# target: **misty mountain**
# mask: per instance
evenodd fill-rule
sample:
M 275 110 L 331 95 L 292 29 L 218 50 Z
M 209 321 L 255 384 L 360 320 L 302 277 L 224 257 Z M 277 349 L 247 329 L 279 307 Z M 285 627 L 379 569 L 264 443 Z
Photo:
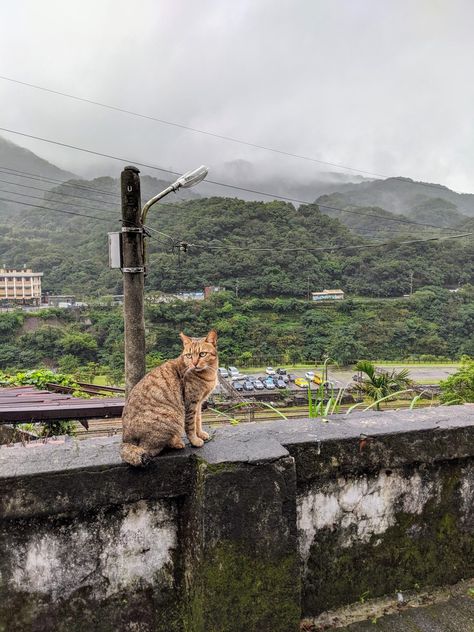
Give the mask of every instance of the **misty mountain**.
M 73 173 L 63 170 L 55 165 L 40 157 L 31 151 L 14 143 L 0 136 L 0 168 L 3 172 L 16 170 L 30 173 L 47 178 L 63 181 L 76 177 Z
M 358 234 L 367 237 L 398 238 L 412 238 L 417 235 L 423 237 L 429 237 L 443 234 L 443 229 L 449 228 L 463 231 L 462 225 L 470 219 L 467 215 L 459 213 L 454 205 L 440 198 L 426 200 L 415 206 L 405 213 L 396 213 L 377 206 L 358 206 L 347 203 L 346 197 L 341 193 L 318 197 L 317 203 L 320 207 L 321 211 L 338 220 Z M 415 226 L 413 222 L 419 223 L 421 226 Z M 441 230 L 434 228 L 438 226 Z
M 474 216 L 474 194 L 464 194 L 453 191 L 443 185 L 414 181 L 408 178 L 388 178 L 386 179 L 360 183 L 356 186 L 339 191 L 341 203 L 358 207 L 377 206 L 394 213 L 402 213 L 412 217 L 418 217 L 422 214 L 426 219 L 430 214 L 430 210 L 433 205 L 435 213 L 450 214 L 456 211 L 463 215 Z M 445 203 L 444 209 L 441 203 Z
M 220 186 L 216 184 L 204 182 L 199 188 L 205 196 L 235 197 L 250 201 L 268 201 L 280 197 L 296 203 L 312 203 L 320 195 L 349 190 L 368 179 L 358 175 L 315 170 L 309 171 L 299 171 L 292 169 L 286 172 L 275 172 L 266 164 L 255 164 L 246 160 L 233 160 L 214 167 L 209 177 L 212 181 L 225 183 L 229 186 Z
M 69 212 L 101 214 L 108 218 L 113 213 L 120 220 L 120 180 L 109 177 L 99 177 L 92 180 L 85 180 L 72 173 L 63 170 L 32 152 L 0 137 L 0 222 L 7 220 L 16 225 L 28 221 L 29 226 L 40 228 L 51 227 L 58 222 L 64 224 L 59 213 L 44 213 L 40 207 L 44 206 Z M 166 180 L 144 175 L 141 179 L 142 204 L 168 186 L 173 176 Z M 171 194 L 160 203 L 171 203 L 200 198 L 192 189 L 184 189 L 175 194 Z M 63 213 L 63 220 L 68 214 Z
M 381 232 L 388 235 L 398 232 L 410 234 L 409 228 L 399 231 L 393 230 L 398 226 L 403 228 L 403 224 L 391 221 L 391 217 L 402 215 L 408 220 L 432 224 L 443 228 L 458 227 L 470 216 L 474 216 L 474 195 L 457 193 L 442 185 L 416 181 L 406 178 L 388 178 L 384 180 L 375 180 L 352 174 L 316 171 L 312 174 L 294 173 L 274 175 L 264 168 L 258 168 L 248 161 L 236 160 L 225 164 L 213 172 L 212 179 L 235 185 L 252 191 L 246 191 L 208 184 L 203 189 L 206 194 L 235 196 L 247 200 L 266 200 L 273 199 L 263 193 L 268 193 L 302 203 L 316 202 L 322 205 L 337 207 L 342 211 L 322 208 L 322 211 L 339 220 L 357 232 L 369 235 Z M 386 218 L 387 222 L 357 217 L 357 213 L 375 214 Z M 352 213 L 342 212 L 352 209 Z

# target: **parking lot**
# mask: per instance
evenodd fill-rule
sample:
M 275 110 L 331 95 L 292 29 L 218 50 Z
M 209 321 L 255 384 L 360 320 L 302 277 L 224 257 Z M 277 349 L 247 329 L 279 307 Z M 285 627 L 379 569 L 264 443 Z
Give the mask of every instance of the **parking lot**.
M 261 393 L 286 389 L 295 392 L 306 391 L 309 384 L 313 390 L 319 389 L 319 379 L 310 379 L 305 375 L 310 371 L 324 382 L 327 378 L 327 386 L 334 389 L 345 388 L 354 383 L 353 378 L 355 371 L 350 369 L 340 369 L 336 367 L 328 366 L 327 376 L 323 376 L 322 369 L 283 369 L 284 373 L 277 367 L 268 367 L 267 371 L 252 372 L 238 369 L 237 367 L 228 367 L 219 370 L 223 379 L 234 387 L 239 393 L 251 395 Z M 411 379 L 420 384 L 437 384 L 441 380 L 456 372 L 457 366 L 452 364 L 427 366 L 385 365 L 381 364 L 377 367 L 386 370 L 409 368 Z M 216 391 L 220 392 L 220 386 Z
M 237 393 L 252 395 L 259 393 L 274 391 L 306 391 L 309 387 L 314 390 L 318 389 L 323 381 L 323 377 L 321 373 L 310 369 L 302 371 L 292 372 L 291 370 L 269 367 L 263 372 L 250 374 L 239 371 L 236 367 L 219 368 L 220 378 L 220 382 L 225 384 L 223 388 L 219 386 L 216 392 L 224 389 L 226 383 L 232 386 Z M 341 388 L 342 386 L 338 381 L 328 380 L 326 384 L 326 388 Z

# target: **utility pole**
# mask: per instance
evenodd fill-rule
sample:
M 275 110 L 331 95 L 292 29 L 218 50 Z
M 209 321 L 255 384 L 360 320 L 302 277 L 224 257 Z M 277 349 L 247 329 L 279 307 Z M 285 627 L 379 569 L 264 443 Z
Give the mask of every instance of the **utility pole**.
M 122 261 L 124 304 L 125 354 L 125 389 L 127 398 L 132 388 L 145 376 L 145 332 L 144 309 L 144 236 L 141 218 L 141 199 L 139 170 L 133 166 L 126 166 L 121 174 L 122 230 Z
M 308 274 L 307 279 L 307 300 L 310 301 L 310 277 Z
M 237 299 L 239 295 L 239 282 L 237 279 L 235 289 L 235 295 Z
M 412 271 L 409 272 L 410 278 L 410 296 L 412 296 L 413 292 L 413 284 L 414 272 Z

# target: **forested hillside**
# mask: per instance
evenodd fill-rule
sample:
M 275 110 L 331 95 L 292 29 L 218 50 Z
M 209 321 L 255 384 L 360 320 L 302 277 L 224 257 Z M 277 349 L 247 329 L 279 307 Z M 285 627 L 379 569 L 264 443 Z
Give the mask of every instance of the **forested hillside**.
M 211 198 L 170 205 L 156 205 L 149 214 L 149 225 L 160 233 L 152 232 L 149 244 L 149 270 L 146 285 L 148 291 L 174 292 L 179 289 L 192 290 L 215 284 L 233 288 L 238 283 L 242 295 L 305 297 L 309 287 L 313 290 L 339 286 L 350 295 L 392 297 L 408 293 L 410 272 L 414 271 L 414 289 L 428 286 L 452 287 L 474 282 L 474 242 L 469 238 L 459 240 L 402 245 L 396 241 L 433 236 L 431 232 L 406 226 L 406 233 L 392 232 L 391 245 L 373 248 L 375 241 L 355 235 L 338 220 L 320 212 L 317 205 L 295 206 L 282 202 L 248 202 L 227 198 Z M 83 199 L 77 211 L 92 217 L 59 214 L 48 210 L 24 207 L 20 224 L 5 223 L 0 232 L 0 260 L 10 266 L 27 265 L 44 272 L 44 290 L 55 293 L 72 292 L 83 298 L 121 292 L 121 273 L 107 268 L 106 232 L 120 229 L 119 205 L 107 207 L 99 201 Z M 64 210 L 64 205 L 48 197 L 45 205 Z M 181 241 L 188 244 L 185 252 L 177 246 Z M 385 233 L 378 238 L 388 239 Z
M 474 196 L 457 194 L 445 187 L 396 178 L 350 184 L 335 177 L 325 179 L 332 192 L 339 184 L 342 190 L 319 198 L 318 203 L 297 206 L 283 201 L 248 201 L 227 197 L 200 198 L 194 189 L 181 191 L 153 207 L 147 220 L 150 228 L 147 291 L 197 290 L 209 284 L 238 289 L 241 296 L 305 297 L 309 291 L 339 286 L 350 296 L 395 297 L 409 292 L 412 274 L 414 290 L 427 286 L 450 287 L 474 283 L 474 243 L 471 237 L 430 243 L 404 244 L 399 242 L 450 235 L 471 230 L 473 218 L 462 213 L 474 213 Z M 107 177 L 91 180 L 67 179 L 70 175 L 32 153 L 6 141 L 0 141 L 0 153 L 4 162 L 0 198 L 0 264 L 12 267 L 27 266 L 44 272 L 43 290 L 52 293 L 73 293 L 83 299 L 121 293 L 121 273 L 107 266 L 107 232 L 121 230 L 119 180 Z M 144 175 L 141 179 L 143 202 L 167 186 L 169 181 Z M 376 247 L 377 242 L 390 241 L 388 246 Z
M 320 361 L 326 353 L 342 365 L 363 358 L 396 360 L 411 359 L 457 359 L 464 354 L 474 356 L 474 289 L 470 288 L 454 294 L 437 288 L 428 288 L 414 293 L 410 299 L 350 299 L 339 304 L 326 307 L 298 299 L 240 298 L 229 292 L 217 294 L 205 301 L 183 302 L 149 305 L 146 311 L 147 333 L 147 362 L 149 367 L 165 359 L 178 355 L 182 347 L 177 333 L 182 330 L 193 335 L 202 335 L 214 326 L 219 333 L 219 349 L 222 364 L 257 364 L 308 361 Z M 79 310 L 50 310 L 33 315 L 22 312 L 0 313 L 0 369 L 24 369 L 47 365 L 71 372 L 81 369 L 86 379 L 91 379 L 91 372 L 111 375 L 112 379 L 120 380 L 123 374 L 123 317 L 121 308 L 93 307 Z

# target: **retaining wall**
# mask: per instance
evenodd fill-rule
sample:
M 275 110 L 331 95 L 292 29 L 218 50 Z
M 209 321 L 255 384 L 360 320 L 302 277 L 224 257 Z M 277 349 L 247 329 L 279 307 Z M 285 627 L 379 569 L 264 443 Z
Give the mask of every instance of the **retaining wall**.
M 449 584 L 474 575 L 474 406 L 336 416 L 327 422 L 307 419 L 257 423 L 217 429 L 205 448 L 170 452 L 155 459 L 145 470 L 135 470 L 119 462 L 119 437 L 32 446 L 0 446 L 0 632 L 32 631 L 241 632 L 292 632 L 303 617 L 311 618 L 325 610 L 365 598 L 431 585 Z

